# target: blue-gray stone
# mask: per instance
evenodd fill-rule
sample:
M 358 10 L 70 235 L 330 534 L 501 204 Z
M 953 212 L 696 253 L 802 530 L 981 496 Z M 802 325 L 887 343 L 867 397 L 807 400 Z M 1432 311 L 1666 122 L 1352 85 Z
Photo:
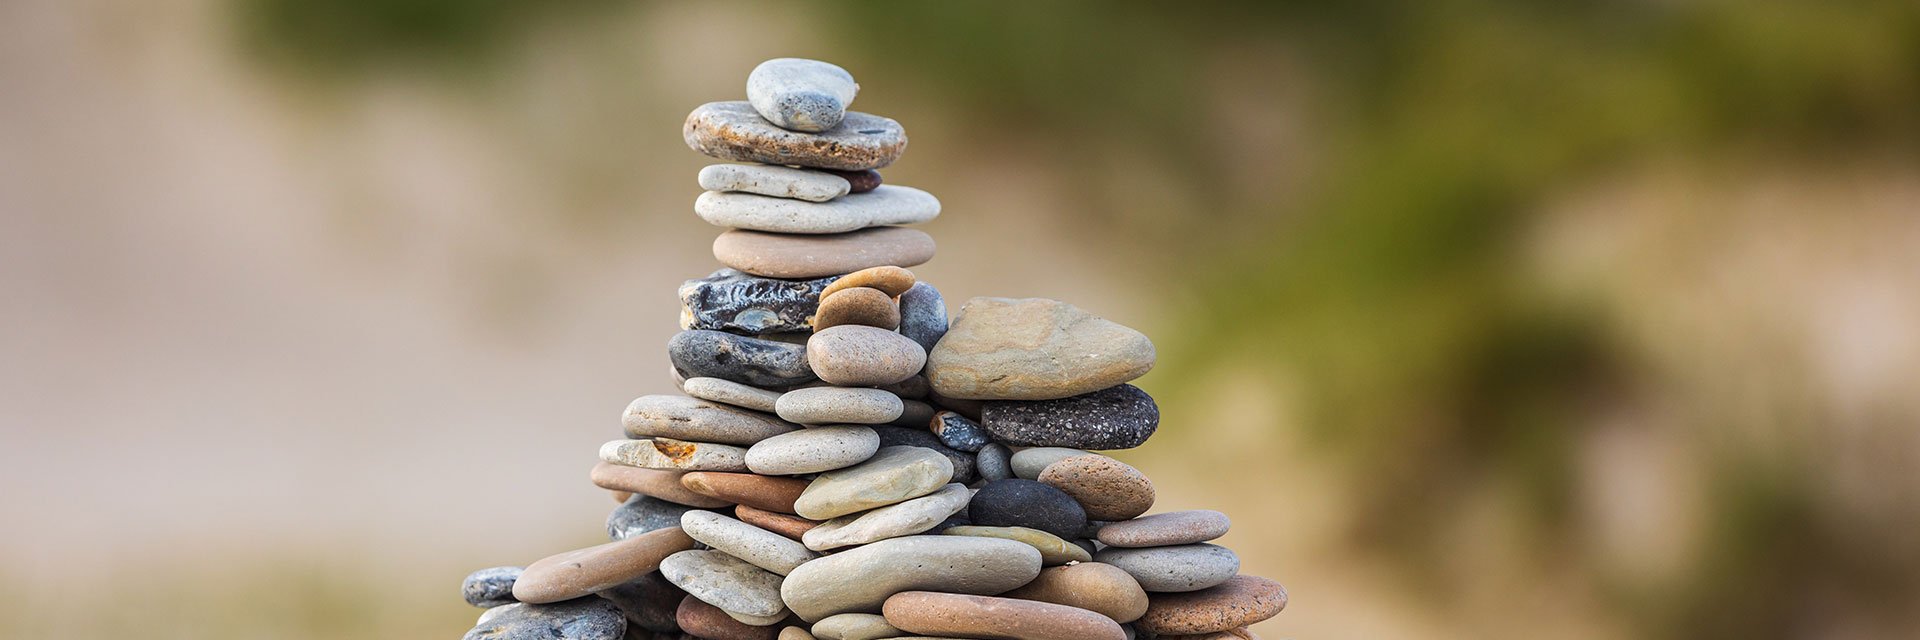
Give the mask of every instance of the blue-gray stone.
M 1138 387 L 1122 384 L 1095 392 L 1054 400 L 1028 401 L 986 401 L 983 408 L 981 424 L 995 440 L 1013 446 L 1062 447 L 1086 450 L 1128 449 L 1146 442 L 1158 427 L 1159 411 L 1153 399 Z
M 696 509 L 649 496 L 636 494 L 612 511 L 607 520 L 607 529 L 611 539 L 617 541 L 664 528 L 679 526 L 683 513 Z
M 977 469 L 980 479 L 991 482 L 997 480 L 1010 479 L 1015 477 L 1011 464 L 1011 450 L 1003 444 L 991 443 L 982 448 L 976 455 L 976 461 Z
M 723 268 L 704 278 L 686 280 L 677 291 L 682 304 L 681 329 L 719 330 L 745 334 L 761 334 L 811 331 L 811 320 L 818 308 L 821 291 L 839 276 L 807 280 L 787 280 L 755 276 L 732 269 Z
M 669 357 L 676 369 L 689 377 L 714 377 L 762 388 L 786 388 L 816 380 L 808 362 L 805 345 L 748 337 L 715 330 L 690 330 L 678 333 L 668 342 Z
M 1036 481 L 1020 479 L 1005 479 L 987 483 L 976 492 L 968 508 L 969 519 L 976 525 L 989 526 L 1020 526 L 1048 532 L 1065 539 L 1075 539 L 1084 536 L 1089 523 L 1083 507 L 1069 495 L 1058 489 Z
M 944 445 L 963 452 L 976 453 L 991 442 L 989 435 L 979 424 L 955 412 L 949 411 L 941 411 L 930 422 L 931 429 Z
M 626 630 L 626 619 L 614 604 L 601 598 L 590 596 L 551 604 L 532 604 L 516 603 L 492 609 L 482 615 L 483 620 L 463 636 L 463 640 L 622 640 Z
M 931 285 L 923 281 L 916 283 L 899 297 L 901 317 L 900 333 L 919 344 L 930 353 L 949 328 L 949 321 L 943 296 Z
M 463 582 L 462 588 L 464 599 L 474 607 L 489 608 L 517 602 L 512 593 L 512 587 L 523 571 L 523 567 L 503 566 L 478 570 L 467 576 Z

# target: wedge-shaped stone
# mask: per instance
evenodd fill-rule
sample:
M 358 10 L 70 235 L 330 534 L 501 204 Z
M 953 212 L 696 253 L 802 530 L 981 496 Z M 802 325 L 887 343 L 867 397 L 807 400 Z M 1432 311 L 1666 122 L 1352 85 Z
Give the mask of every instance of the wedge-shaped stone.
M 814 479 L 795 502 L 795 513 L 808 519 L 823 520 L 897 503 L 931 493 L 949 482 L 953 475 L 953 465 L 943 454 L 926 448 L 897 446 L 882 448 L 871 458 L 855 466 L 825 473 Z
M 631 438 L 665 437 L 680 440 L 748 446 L 774 436 L 797 430 L 799 426 L 771 416 L 686 396 L 666 395 L 647 395 L 636 398 L 621 416 L 626 434 Z

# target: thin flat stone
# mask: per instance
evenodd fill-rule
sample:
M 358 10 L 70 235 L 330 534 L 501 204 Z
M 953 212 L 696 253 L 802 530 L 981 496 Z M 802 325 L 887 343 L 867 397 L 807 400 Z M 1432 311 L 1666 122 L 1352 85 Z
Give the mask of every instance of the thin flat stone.
M 686 506 L 705 508 L 725 507 L 730 503 L 696 493 L 681 485 L 681 477 L 686 472 L 629 467 L 601 461 L 594 466 L 589 476 L 592 483 L 603 488 L 651 497 Z
M 776 404 L 781 392 L 757 388 L 720 378 L 700 377 L 686 380 L 680 387 L 689 396 L 757 411 L 771 413 L 775 411 Z
M 643 495 L 635 495 L 615 508 L 609 515 L 606 522 L 609 538 L 616 541 L 630 538 L 657 530 L 678 526 L 682 516 L 694 508 Z
M 931 236 L 918 230 L 902 227 L 872 227 L 846 233 L 819 235 L 792 235 L 737 229 L 720 234 L 713 243 L 713 255 L 724 265 L 747 273 L 766 277 L 797 279 L 837 275 L 877 266 L 911 267 L 926 263 L 935 255 L 935 244 Z
M 813 387 L 793 390 L 783 395 L 775 409 L 782 419 L 809 425 L 832 424 L 885 424 L 899 417 L 905 408 L 899 397 L 880 389 L 839 387 Z
M 512 595 L 512 586 L 524 570 L 522 567 L 504 566 L 478 570 L 470 574 L 463 580 L 462 587 L 463 596 L 467 603 L 476 607 L 489 608 L 517 602 Z
M 463 640 L 621 640 L 626 632 L 626 620 L 613 604 L 598 598 L 582 598 L 553 604 L 513 604 L 487 609 L 476 626 L 463 636 Z
M 823 520 L 897 503 L 934 492 L 949 482 L 953 474 L 952 462 L 938 452 L 915 447 L 883 447 L 872 458 L 855 466 L 825 473 L 816 478 L 797 499 L 794 505 L 796 514 L 810 519 Z
M 871 458 L 880 446 L 880 438 L 872 428 L 855 425 L 841 425 L 810 428 L 773 437 L 756 444 L 747 451 L 746 464 L 753 473 L 765 475 L 798 475 L 827 472 L 852 466 Z
M 1016 477 L 1031 480 L 1037 480 L 1047 466 L 1064 459 L 1089 454 L 1087 451 L 1062 447 L 1033 447 L 1013 453 L 1011 459 L 1012 470 Z
M 900 333 L 919 344 L 930 353 L 949 330 L 948 315 L 944 299 L 936 288 L 925 282 L 917 282 L 899 296 L 899 307 L 901 318 L 899 325 Z
M 691 637 L 703 640 L 776 640 L 777 627 L 752 625 L 738 620 L 734 615 L 688 594 L 681 600 L 676 612 L 676 632 L 683 631 Z M 689 637 L 676 634 L 667 638 L 678 638 Z
M 1239 575 L 1209 589 L 1185 593 L 1152 594 L 1147 612 L 1135 624 L 1139 630 L 1159 635 L 1216 633 L 1247 626 L 1272 618 L 1285 608 L 1287 601 L 1285 589 L 1278 582 L 1255 576 Z
M 684 330 L 718 330 L 744 334 L 760 334 L 807 331 L 825 290 L 836 278 L 830 277 L 801 280 L 789 280 L 756 276 L 733 269 L 723 268 L 703 278 L 686 280 L 677 290 L 681 304 L 680 327 Z
M 1051 400 L 1091 393 L 1133 380 L 1151 370 L 1157 358 L 1153 344 L 1143 333 L 1094 315 L 1065 302 L 1041 298 L 1020 299 L 977 297 L 965 302 L 928 359 L 928 376 L 936 391 L 946 397 L 988 400 Z
M 939 216 L 941 209 L 939 200 L 925 191 L 905 186 L 887 185 L 866 193 L 846 195 L 826 202 L 812 202 L 747 193 L 707 191 L 695 200 L 695 213 L 707 223 L 721 227 L 793 234 L 833 234 L 886 225 L 906 225 L 928 222 Z
M 744 410 L 732 406 L 685 396 L 669 395 L 645 395 L 634 400 L 623 413 L 622 420 L 626 436 L 637 439 L 662 437 L 688 441 L 748 446 L 774 436 L 798 430 L 799 426 L 762 413 Z
M 735 507 L 735 515 L 744 522 L 746 522 L 796 541 L 802 540 L 806 532 L 822 523 L 818 521 L 805 519 L 795 515 L 760 509 L 745 505 Z
M 949 517 L 965 509 L 972 494 L 963 484 L 947 484 L 939 490 L 921 497 L 855 514 L 835 518 L 807 532 L 803 538 L 806 548 L 817 551 L 823 551 L 925 532 Z
M 890 624 L 909 632 L 949 637 L 958 636 L 1028 640 L 1126 640 L 1127 634 L 1118 623 L 1098 613 L 1064 605 L 999 597 L 920 591 L 909 591 L 890 596 L 884 604 L 884 615 Z
M 964 525 L 951 527 L 942 531 L 942 535 L 955 535 L 996 538 L 1013 540 L 1034 546 L 1041 554 L 1043 565 L 1052 566 L 1076 562 L 1089 562 L 1092 558 L 1087 551 L 1053 534 L 1035 529 L 1015 526 L 1002 527 L 990 526 Z
M 1191 544 L 1217 539 L 1229 531 L 1232 522 L 1225 513 L 1209 510 L 1188 510 L 1149 515 L 1125 521 L 1107 523 L 1101 528 L 1097 536 L 1101 543 L 1114 547 L 1142 548 Z
M 746 473 L 729 473 L 695 472 L 682 477 L 683 486 L 699 493 L 738 504 L 773 511 L 793 513 L 795 501 L 808 486 L 808 481 L 792 478 L 770 477 Z
M 558 554 L 530 564 L 514 584 L 512 595 L 521 602 L 538 604 L 564 601 L 588 595 L 637 578 L 658 568 L 663 559 L 674 553 L 692 548 L 696 543 L 676 526 L 650 532 L 623 540 Z
M 1149 607 L 1149 596 L 1131 575 L 1116 567 L 1096 562 L 1080 562 L 1075 564 L 1045 568 L 1033 581 L 1016 590 L 1006 593 L 1004 597 L 1055 603 L 1095 611 L 1123 624 L 1131 622 L 1141 617 Z
M 703 168 L 698 175 L 699 186 L 709 191 L 747 193 L 779 198 L 794 199 L 812 202 L 824 202 L 849 194 L 852 182 L 843 177 L 831 172 L 761 164 L 715 164 Z
M 633 467 L 687 471 L 746 471 L 744 448 L 719 444 L 681 441 L 667 438 L 652 438 L 610 441 L 601 447 L 599 454 L 603 461 Z
M 1148 394 L 1134 386 L 1123 384 L 1114 387 L 1064 399 L 1037 401 L 987 401 L 983 409 L 981 423 L 997 440 L 1015 446 L 1067 447 L 1090 450 L 1128 449 L 1143 444 L 1157 429 L 1160 415 L 1157 405 Z
M 888 539 L 829 555 L 803 565 L 790 574 L 780 589 L 784 602 L 802 619 L 813 623 L 839 613 L 877 613 L 888 596 L 905 591 L 936 588 L 956 593 L 985 594 L 1001 593 L 1027 583 L 1041 571 L 1040 554 L 1030 546 L 1009 540 L 955 536 L 911 536 Z
M 1220 584 L 1238 573 L 1240 562 L 1236 554 L 1229 549 L 1215 545 L 1202 543 L 1176 546 L 1143 548 L 1108 547 L 1095 554 L 1096 561 L 1117 566 L 1128 572 L 1147 592 L 1184 592 L 1201 590 Z
M 890 165 L 904 152 L 908 142 L 904 129 L 895 120 L 850 110 L 839 125 L 820 133 L 795 132 L 779 128 L 763 118 L 745 101 L 706 103 L 690 113 L 683 128 L 683 136 L 689 147 L 701 153 L 721 160 L 844 170 L 880 169 Z
M 773 573 L 784 576 L 800 565 L 818 556 L 802 545 L 775 533 L 717 513 L 704 511 L 690 511 L 683 515 L 680 526 L 690 537 L 714 549 L 728 554 Z
M 823 61 L 800 58 L 774 58 L 761 63 L 749 74 L 746 87 L 749 104 L 770 123 L 789 130 L 808 132 L 828 131 L 841 123 L 858 92 L 859 86 L 845 69 Z
M 809 368 L 804 345 L 736 335 L 715 330 L 689 330 L 678 333 L 668 343 L 668 355 L 675 368 L 689 377 L 715 377 L 762 388 L 786 388 L 813 381 L 815 377 Z
M 778 616 L 785 610 L 780 595 L 781 577 L 723 552 L 708 550 L 687 550 L 672 554 L 659 563 L 659 569 L 665 577 L 690 595 L 725 611 L 754 616 Z

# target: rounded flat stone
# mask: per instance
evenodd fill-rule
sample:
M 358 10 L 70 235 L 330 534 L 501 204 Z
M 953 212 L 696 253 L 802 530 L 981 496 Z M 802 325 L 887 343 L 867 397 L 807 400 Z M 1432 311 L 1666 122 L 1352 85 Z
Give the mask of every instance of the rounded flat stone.
M 851 325 L 840 325 L 816 332 L 809 338 L 806 348 L 810 366 L 823 382 L 841 386 L 874 386 L 898 383 L 914 376 L 924 367 L 926 354 L 918 344 L 895 332 L 874 327 Z
M 695 214 L 714 226 L 789 234 L 836 234 L 877 226 L 918 224 L 936 219 L 941 211 L 940 201 L 927 192 L 910 187 L 887 185 L 865 193 L 848 195 L 825 202 L 811 202 L 746 193 L 707 191 L 695 200 Z
M 470 574 L 463 580 L 462 587 L 463 596 L 467 603 L 476 607 L 489 608 L 517 602 L 512 593 L 513 584 L 524 570 L 522 567 L 504 566 L 478 570 Z
M 626 620 L 613 604 L 598 598 L 583 598 L 552 604 L 512 604 L 488 609 L 477 625 L 463 636 L 463 640 L 548 640 L 559 638 L 570 640 L 621 640 L 626 632 Z
M 592 594 L 635 579 L 658 568 L 663 559 L 674 553 L 692 548 L 696 543 L 677 527 L 671 527 L 612 542 L 550 556 L 528 566 L 513 586 L 513 596 L 521 602 L 537 604 L 559 602 Z
M 679 526 L 682 515 L 694 508 L 642 495 L 636 495 L 615 508 L 609 515 L 606 522 L 609 538 L 616 541 L 626 539 L 661 529 Z
M 1136 623 L 1137 629 L 1159 635 L 1216 633 L 1247 626 L 1272 618 L 1286 608 L 1287 594 L 1279 583 L 1261 577 L 1241 575 L 1233 577 L 1217 586 L 1197 592 L 1157 594 L 1151 595 L 1148 610 Z
M 872 426 L 880 439 L 882 447 L 895 446 L 909 446 L 929 449 L 946 457 L 953 466 L 954 474 L 950 481 L 965 484 L 972 484 L 977 477 L 974 467 L 974 457 L 947 446 L 923 426 L 916 428 L 889 426 Z
M 886 600 L 883 607 L 884 615 L 890 624 L 908 632 L 952 637 L 1003 638 L 1018 640 L 1126 640 L 1127 636 L 1119 624 L 1104 615 L 1083 609 L 1051 603 L 998 597 L 919 591 L 910 591 L 893 595 Z
M 680 526 L 693 539 L 714 549 L 728 554 L 773 573 L 784 576 L 800 565 L 817 556 L 804 546 L 778 534 L 717 513 L 704 511 L 690 511 L 683 515 Z
M 785 610 L 780 595 L 781 577 L 723 552 L 708 550 L 685 550 L 668 556 L 658 564 L 661 574 L 690 595 L 725 611 L 757 617 L 780 616 Z
M 1077 537 L 1086 529 L 1087 519 L 1083 508 L 1064 492 L 1039 482 L 1021 479 L 991 481 L 977 491 L 968 509 L 969 519 L 976 525 L 1026 527 L 1047 532 L 1064 539 Z
M 694 472 L 686 474 L 681 478 L 683 486 L 700 494 L 755 508 L 784 513 L 793 513 L 795 501 L 808 486 L 808 481 L 793 478 L 771 477 L 747 473 Z
M 770 437 L 797 430 L 798 426 L 762 413 L 753 412 L 727 405 L 685 396 L 669 395 L 645 395 L 634 400 L 623 413 L 622 420 L 626 435 L 637 439 L 660 437 L 689 441 L 748 446 Z
M 956 535 L 999 538 L 1013 540 L 1034 546 L 1042 555 L 1043 566 L 1053 566 L 1076 562 L 1087 562 L 1092 559 L 1090 554 L 1084 549 L 1050 533 L 1025 527 L 1006 527 L 964 525 L 950 527 L 942 531 L 942 535 Z
M 784 388 L 811 382 L 816 378 L 808 367 L 805 345 L 749 337 L 713 330 L 689 330 L 678 333 L 669 341 L 668 352 L 675 369 L 690 377 L 715 377 L 757 387 Z
M 873 429 L 857 425 L 815 427 L 777 436 L 758 443 L 748 450 L 746 457 L 747 467 L 754 473 L 764 475 L 797 475 L 819 473 L 849 467 L 871 458 L 880 448 L 880 439 Z
M 727 612 L 688 594 L 681 601 L 676 611 L 677 631 L 683 631 L 698 638 L 709 640 L 776 640 L 779 627 L 767 626 L 755 626 L 740 622 Z
M 1148 592 L 1184 592 L 1201 590 L 1220 584 L 1238 573 L 1240 563 L 1236 554 L 1229 549 L 1215 545 L 1202 543 L 1176 546 L 1142 548 L 1108 547 L 1095 554 L 1096 561 L 1116 566 L 1129 573 Z
M 793 626 L 788 626 L 781 629 L 780 633 L 776 640 L 818 640 L 809 631 L 801 627 Z
M 1090 455 L 1087 451 L 1062 447 L 1033 447 L 1016 452 L 1011 455 L 1012 470 L 1016 477 L 1032 480 L 1037 480 L 1047 466 L 1064 459 L 1084 455 Z
M 979 297 L 964 303 L 928 359 L 928 377 L 942 396 L 986 400 L 1053 400 L 1099 391 L 1140 377 L 1152 369 L 1156 355 L 1151 341 L 1140 332 L 1086 312 L 1070 304 L 1043 298 L 1019 299 Z
M 899 308 L 901 317 L 899 332 L 920 344 L 931 354 L 950 327 L 944 299 L 935 287 L 925 282 L 917 282 L 899 296 Z
M 812 481 L 794 503 L 794 513 L 809 519 L 824 520 L 901 502 L 934 492 L 949 482 L 953 474 L 952 462 L 938 452 L 918 447 L 882 447 L 873 457 L 855 466 L 822 474 Z
M 1170 635 L 1156 636 L 1153 640 L 1260 640 L 1259 636 L 1245 627 L 1240 627 L 1224 631 L 1200 634 L 1184 635 Z
M 599 456 L 602 461 L 620 465 L 652 469 L 691 471 L 745 471 L 745 448 L 711 443 L 682 441 L 666 438 L 609 441 L 600 448 Z
M 929 421 L 930 429 L 946 446 L 962 452 L 975 453 L 991 443 L 990 435 L 977 423 L 956 412 L 943 411 L 938 413 Z
M 998 594 L 1025 584 L 1038 574 L 1041 567 L 1039 553 L 1030 546 L 1009 540 L 955 536 L 911 536 L 888 539 L 829 555 L 802 565 L 788 576 L 781 588 L 783 599 L 797 616 L 812 623 L 840 613 L 877 613 L 888 596 L 905 591 L 936 588 L 955 593 Z
M 820 521 L 809 520 L 796 515 L 759 509 L 744 505 L 735 508 L 735 516 L 744 522 L 778 534 L 796 541 L 801 540 L 806 532 L 819 525 Z
M 680 328 L 684 330 L 717 330 L 746 334 L 761 334 L 808 331 L 823 291 L 835 278 L 830 277 L 805 280 L 788 280 L 759 277 L 736 270 L 723 268 L 704 278 L 686 280 L 677 290 L 681 305 Z
M 878 640 L 899 637 L 906 634 L 886 623 L 884 616 L 867 613 L 843 613 L 824 618 L 813 624 L 811 628 L 813 635 L 822 640 Z
M 1232 524 L 1226 514 L 1211 510 L 1188 510 L 1149 515 L 1130 520 L 1108 523 L 1099 530 L 1097 537 L 1102 544 L 1114 547 L 1138 548 L 1183 545 L 1209 541 L 1225 535 Z
M 999 441 L 1016 446 L 1068 447 L 1091 450 L 1129 449 L 1144 443 L 1158 427 L 1159 410 L 1152 398 L 1137 387 L 1123 384 L 1118 386 L 1064 399 L 1037 401 L 989 401 L 984 404 L 981 423 Z
M 803 537 L 806 548 L 818 551 L 823 551 L 925 532 L 967 507 L 972 494 L 963 484 L 948 484 L 933 493 L 891 505 L 835 518 L 807 532 Z
M 745 100 L 703 104 L 690 113 L 683 128 L 683 136 L 689 147 L 701 153 L 721 160 L 844 170 L 880 169 L 890 165 L 904 152 L 908 141 L 903 128 L 894 120 L 865 113 L 849 111 L 839 126 L 817 134 L 784 130 L 765 120 Z
M 989 443 L 980 450 L 976 456 L 977 473 L 982 480 L 991 481 L 1015 478 L 1010 459 L 1013 455 L 1007 447 L 998 443 Z
M 635 627 L 656 633 L 677 632 L 676 611 L 678 603 L 687 595 L 655 571 L 633 580 L 595 594 L 615 604 L 626 617 L 630 628 Z
M 900 397 L 881 389 L 850 387 L 810 387 L 790 391 L 783 395 L 776 405 L 776 411 L 782 419 L 809 425 L 832 424 L 884 424 L 896 419 L 905 409 Z
M 705 508 L 714 508 L 728 506 L 727 502 L 693 492 L 681 485 L 681 477 L 685 472 L 623 466 L 602 461 L 596 464 L 590 472 L 590 479 L 595 485 L 612 490 L 651 497 L 686 506 Z
M 931 260 L 936 249 L 932 237 L 918 230 L 901 227 L 872 227 L 844 233 L 820 235 L 790 235 L 739 229 L 730 230 L 718 236 L 713 245 L 714 257 L 724 265 L 751 274 L 774 278 L 816 278 L 847 273 L 871 267 L 888 265 L 904 267 L 917 266 Z
M 829 169 L 821 169 L 821 171 L 834 174 L 848 180 L 850 184 L 850 193 L 862 193 L 874 190 L 883 184 L 883 177 L 877 170 L 867 169 L 869 170 L 848 171 Z
M 863 325 L 889 330 L 898 329 L 900 322 L 900 309 L 892 297 L 877 289 L 859 287 L 836 292 L 823 298 L 818 311 L 814 318 L 813 329 L 816 331 L 839 325 Z
M 776 404 L 781 392 L 762 389 L 719 378 L 698 377 L 686 380 L 681 386 L 682 390 L 690 396 L 713 402 L 721 403 L 757 411 L 770 413 L 775 411 Z
M 1065 458 L 1046 466 L 1036 480 L 1061 490 L 1071 496 L 1082 505 L 1090 519 L 1104 521 L 1121 521 L 1137 517 L 1151 508 L 1156 498 L 1154 486 L 1145 474 L 1121 461 L 1103 455 L 1090 454 Z
M 916 284 L 916 276 L 910 270 L 895 266 L 878 266 L 849 273 L 835 280 L 824 288 L 820 295 L 822 300 L 836 293 L 850 289 L 861 288 L 869 288 L 877 290 L 891 297 L 900 296 Z
M 1003 597 L 1054 603 L 1094 611 L 1123 624 L 1136 620 L 1145 613 L 1149 605 L 1149 596 L 1131 575 L 1114 566 L 1095 562 L 1081 562 L 1075 564 L 1045 568 L 1031 583 L 1007 593 Z
M 699 186 L 709 191 L 746 193 L 813 202 L 825 202 L 848 194 L 851 190 L 851 181 L 833 172 L 760 164 L 715 164 L 703 168 L 698 175 Z
M 745 93 L 752 108 L 769 122 L 784 129 L 806 132 L 828 131 L 841 123 L 859 88 L 851 74 L 841 67 L 822 61 L 798 58 L 776 58 L 760 63 L 748 76 Z

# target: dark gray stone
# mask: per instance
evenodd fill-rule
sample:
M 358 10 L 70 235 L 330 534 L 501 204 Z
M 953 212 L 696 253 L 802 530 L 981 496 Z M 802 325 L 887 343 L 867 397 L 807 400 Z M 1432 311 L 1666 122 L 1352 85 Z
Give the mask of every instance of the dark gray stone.
M 517 603 L 490 610 L 482 616 L 487 618 L 465 634 L 462 640 L 622 640 L 626 630 L 626 619 L 614 604 L 601 598 L 590 596 L 551 604 L 531 604 Z
M 976 455 L 976 462 L 978 474 L 981 480 L 992 481 L 1015 478 L 1010 461 L 1012 453 L 1010 449 L 1004 445 L 997 443 L 990 443 L 982 448 Z
M 976 453 L 991 442 L 989 435 L 979 424 L 955 412 L 943 411 L 935 415 L 930 422 L 930 428 L 944 445 L 963 452 Z
M 608 533 L 612 540 L 622 540 L 659 529 L 678 526 L 684 513 L 695 509 L 691 507 L 648 496 L 636 494 L 611 512 L 607 520 Z
M 1108 450 L 1132 448 L 1144 443 L 1157 428 L 1160 413 L 1153 399 L 1143 391 L 1131 385 L 1123 384 L 1108 389 L 1057 400 L 1031 401 L 987 401 L 982 410 L 982 425 L 996 441 L 1015 446 L 1063 447 L 1087 450 Z
M 881 425 L 873 425 L 873 429 L 880 436 L 880 447 L 895 446 L 912 446 L 932 449 L 948 458 L 953 465 L 954 471 L 951 482 L 963 484 L 971 484 L 977 476 L 974 467 L 974 456 L 948 447 L 929 431 L 922 429 Z
M 655 570 L 637 579 L 596 594 L 615 604 L 623 613 L 630 624 L 657 633 L 673 633 L 679 630 L 676 618 L 676 612 L 679 604 L 686 594 Z
M 975 525 L 992 526 L 1019 526 L 1045 531 L 1065 539 L 1074 539 L 1084 535 L 1089 520 L 1080 504 L 1063 491 L 1036 481 L 1020 479 L 1005 479 L 987 483 L 978 490 L 969 505 L 969 517 Z
M 512 593 L 512 587 L 523 571 L 522 567 L 504 566 L 478 570 L 466 577 L 462 586 L 463 596 L 468 603 L 476 607 L 489 608 L 517 602 Z
M 756 334 L 811 331 L 811 317 L 817 312 L 821 290 L 840 276 L 806 280 L 786 280 L 754 276 L 732 269 L 721 269 L 705 278 L 686 280 L 677 291 L 682 304 L 681 329 L 718 330 L 751 335 Z
M 691 330 L 678 333 L 668 343 L 668 354 L 676 369 L 691 377 L 714 377 L 762 388 L 785 388 L 813 381 L 815 377 L 808 363 L 805 345 L 748 337 L 715 330 Z
M 949 328 L 949 321 L 944 300 L 936 288 L 925 282 L 917 282 L 899 297 L 901 317 L 900 333 L 919 344 L 930 353 Z

